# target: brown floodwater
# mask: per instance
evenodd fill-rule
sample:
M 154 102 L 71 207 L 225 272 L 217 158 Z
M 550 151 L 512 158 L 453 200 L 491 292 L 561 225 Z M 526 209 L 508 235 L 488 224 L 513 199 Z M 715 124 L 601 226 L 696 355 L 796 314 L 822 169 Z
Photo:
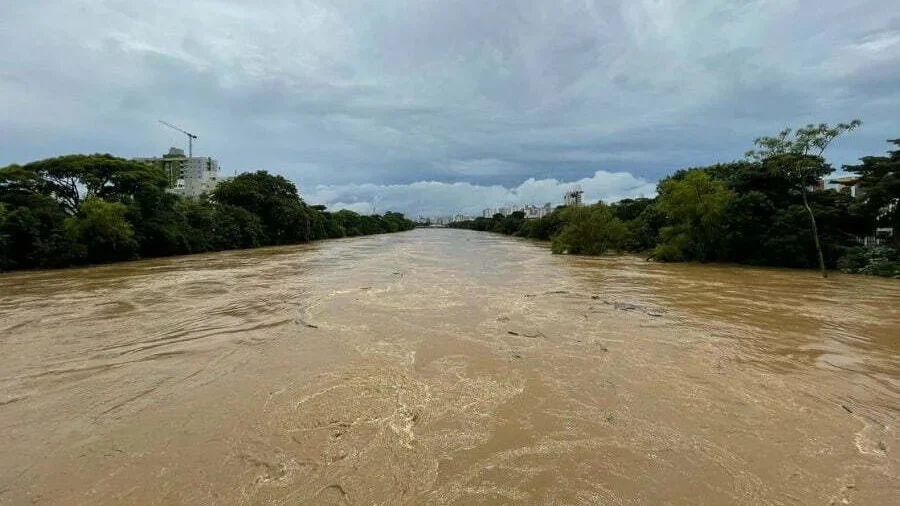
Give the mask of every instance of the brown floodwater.
M 0 504 L 433 505 L 525 504 L 580 505 L 890 505 L 900 497 L 900 281 L 839 275 L 823 280 L 813 272 L 706 265 L 654 264 L 635 257 L 583 258 L 552 256 L 544 244 L 478 232 L 431 229 L 399 234 L 58 271 L 0 274 Z

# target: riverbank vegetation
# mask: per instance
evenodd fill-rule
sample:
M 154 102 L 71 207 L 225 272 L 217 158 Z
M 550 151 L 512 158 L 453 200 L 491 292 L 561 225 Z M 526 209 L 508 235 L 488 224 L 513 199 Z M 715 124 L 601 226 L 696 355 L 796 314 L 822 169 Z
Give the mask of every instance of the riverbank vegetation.
M 601 202 L 585 207 L 560 207 L 540 219 L 527 220 L 521 212 L 455 223 L 450 226 L 552 241 L 553 253 L 598 255 L 607 252 L 637 252 L 659 261 L 727 262 L 753 265 L 804 268 L 837 268 L 849 272 L 900 277 L 900 157 L 900 149 L 892 151 L 886 156 L 866 156 L 859 165 L 844 167 L 856 176 L 857 193 L 817 187 L 817 182 L 835 171 L 820 155 L 836 131 L 820 124 L 798 130 L 800 144 L 809 141 L 806 146 L 788 145 L 799 140 L 789 131 L 756 141 L 759 149 L 745 160 L 680 170 L 659 182 L 655 198 L 628 199 L 610 204 Z M 895 232 L 875 247 L 861 245 L 863 238 L 875 236 L 877 229 L 892 228 Z M 839 126 L 840 133 L 856 126 L 856 122 Z M 900 148 L 899 140 L 888 141 Z M 807 128 L 826 135 L 818 136 Z
M 415 224 L 399 213 L 365 216 L 346 210 L 327 212 L 324 206 L 310 206 L 302 200 L 295 185 L 283 177 L 262 171 L 242 174 L 221 182 L 209 197 L 184 198 L 167 191 L 168 181 L 161 168 L 106 155 L 97 154 L 65 156 L 0 168 L 0 270 L 50 268 L 273 245 L 293 244 L 322 239 L 394 232 L 411 229 Z

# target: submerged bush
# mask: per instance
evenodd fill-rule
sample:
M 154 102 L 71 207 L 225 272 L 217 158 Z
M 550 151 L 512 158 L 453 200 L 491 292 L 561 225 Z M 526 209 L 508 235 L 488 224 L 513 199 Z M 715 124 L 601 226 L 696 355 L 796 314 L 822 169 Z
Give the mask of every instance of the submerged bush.
M 558 235 L 553 238 L 551 247 L 554 254 L 597 255 L 601 255 L 610 250 L 620 250 L 629 235 L 628 230 L 624 223 L 614 215 L 609 206 L 600 203 L 589 207 L 573 208 L 567 211 L 567 222 Z
M 842 271 L 848 273 L 900 278 L 900 252 L 887 246 L 877 246 L 873 247 L 859 247 L 849 250 L 838 262 L 838 268 Z

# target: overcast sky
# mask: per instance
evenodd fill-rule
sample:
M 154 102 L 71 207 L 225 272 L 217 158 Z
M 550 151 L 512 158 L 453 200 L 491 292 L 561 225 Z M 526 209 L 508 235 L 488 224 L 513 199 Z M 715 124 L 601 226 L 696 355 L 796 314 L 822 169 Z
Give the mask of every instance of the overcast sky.
M 469 212 L 512 202 L 557 202 L 568 185 L 580 181 L 590 200 L 653 194 L 656 180 L 676 169 L 739 158 L 757 136 L 771 134 L 788 125 L 863 119 L 864 128 L 839 141 L 828 157 L 835 166 L 887 150 L 886 139 L 900 137 L 900 11 L 895 0 L 207 0 L 3 0 L 0 9 L 0 165 L 77 152 L 106 152 L 125 157 L 154 155 L 185 144 L 185 137 L 156 123 L 161 118 L 199 134 L 194 153 L 217 158 L 226 172 L 266 169 L 292 179 L 309 202 L 367 211 L 375 198 L 379 212 L 390 209 L 427 215 Z

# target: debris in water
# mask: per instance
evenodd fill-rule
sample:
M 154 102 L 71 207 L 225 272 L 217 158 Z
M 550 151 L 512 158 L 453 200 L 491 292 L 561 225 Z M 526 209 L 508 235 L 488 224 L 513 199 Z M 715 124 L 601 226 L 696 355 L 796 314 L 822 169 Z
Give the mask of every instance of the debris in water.
M 510 335 L 521 337 L 534 338 L 542 338 L 546 336 L 540 332 L 538 332 L 534 334 L 530 334 L 520 333 L 512 331 L 511 331 L 506 332 Z
M 295 321 L 299 324 L 308 328 L 318 329 L 319 327 L 316 325 L 307 322 L 301 319 L 298 319 Z
M 608 305 L 612 305 L 615 309 L 625 311 L 638 311 L 653 317 L 660 317 L 665 315 L 666 311 L 660 308 L 655 308 L 632 303 L 604 300 L 604 304 Z

